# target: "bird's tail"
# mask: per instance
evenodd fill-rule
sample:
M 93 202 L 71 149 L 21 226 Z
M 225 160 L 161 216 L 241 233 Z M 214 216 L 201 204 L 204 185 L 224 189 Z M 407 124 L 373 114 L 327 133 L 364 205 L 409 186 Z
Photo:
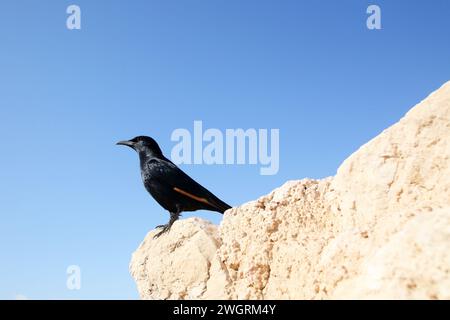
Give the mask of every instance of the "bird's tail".
M 213 198 L 215 199 L 210 199 L 209 201 L 212 206 L 213 206 L 215 211 L 219 212 L 222 214 L 227 210 L 232 208 L 231 206 L 221 200 L 216 197 Z

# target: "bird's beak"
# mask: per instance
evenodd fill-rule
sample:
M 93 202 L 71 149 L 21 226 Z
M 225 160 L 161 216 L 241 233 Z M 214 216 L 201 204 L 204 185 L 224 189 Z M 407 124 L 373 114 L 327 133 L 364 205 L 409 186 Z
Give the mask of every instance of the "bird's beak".
M 126 140 L 124 141 L 120 141 L 115 144 L 118 145 L 123 145 L 133 148 L 134 144 L 132 141 L 128 141 Z

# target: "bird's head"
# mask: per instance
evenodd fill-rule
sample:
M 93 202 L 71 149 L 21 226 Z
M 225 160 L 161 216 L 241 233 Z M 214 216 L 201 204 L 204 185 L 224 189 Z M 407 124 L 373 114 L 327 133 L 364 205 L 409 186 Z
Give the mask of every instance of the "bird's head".
M 153 138 L 145 136 L 138 136 L 130 140 L 120 141 L 116 144 L 119 145 L 124 145 L 130 147 L 139 153 L 144 153 L 148 155 L 158 156 L 162 156 L 162 152 L 156 141 Z

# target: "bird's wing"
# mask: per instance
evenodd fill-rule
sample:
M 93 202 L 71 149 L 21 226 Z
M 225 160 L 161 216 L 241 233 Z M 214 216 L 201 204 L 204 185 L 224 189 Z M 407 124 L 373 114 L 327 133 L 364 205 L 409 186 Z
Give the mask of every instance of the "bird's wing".
M 213 194 L 190 177 L 168 159 L 152 159 L 148 164 L 149 168 L 152 173 L 152 178 L 157 180 L 164 184 L 169 185 L 174 191 L 195 201 L 197 201 L 216 210 L 222 213 L 232 207 L 222 201 Z

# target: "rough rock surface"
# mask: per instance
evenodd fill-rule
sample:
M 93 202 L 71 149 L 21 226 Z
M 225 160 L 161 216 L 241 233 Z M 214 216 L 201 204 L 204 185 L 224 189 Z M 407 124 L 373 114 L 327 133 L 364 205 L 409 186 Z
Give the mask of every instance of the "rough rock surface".
M 158 239 L 153 239 L 154 231 L 150 232 L 133 256 L 130 267 L 142 299 L 345 299 L 349 298 L 416 299 L 450 299 L 450 81 L 411 110 L 397 123 L 363 146 L 346 160 L 338 170 L 336 176 L 321 180 L 307 179 L 289 182 L 266 196 L 226 212 L 220 226 L 195 218 L 177 221 L 169 234 Z

